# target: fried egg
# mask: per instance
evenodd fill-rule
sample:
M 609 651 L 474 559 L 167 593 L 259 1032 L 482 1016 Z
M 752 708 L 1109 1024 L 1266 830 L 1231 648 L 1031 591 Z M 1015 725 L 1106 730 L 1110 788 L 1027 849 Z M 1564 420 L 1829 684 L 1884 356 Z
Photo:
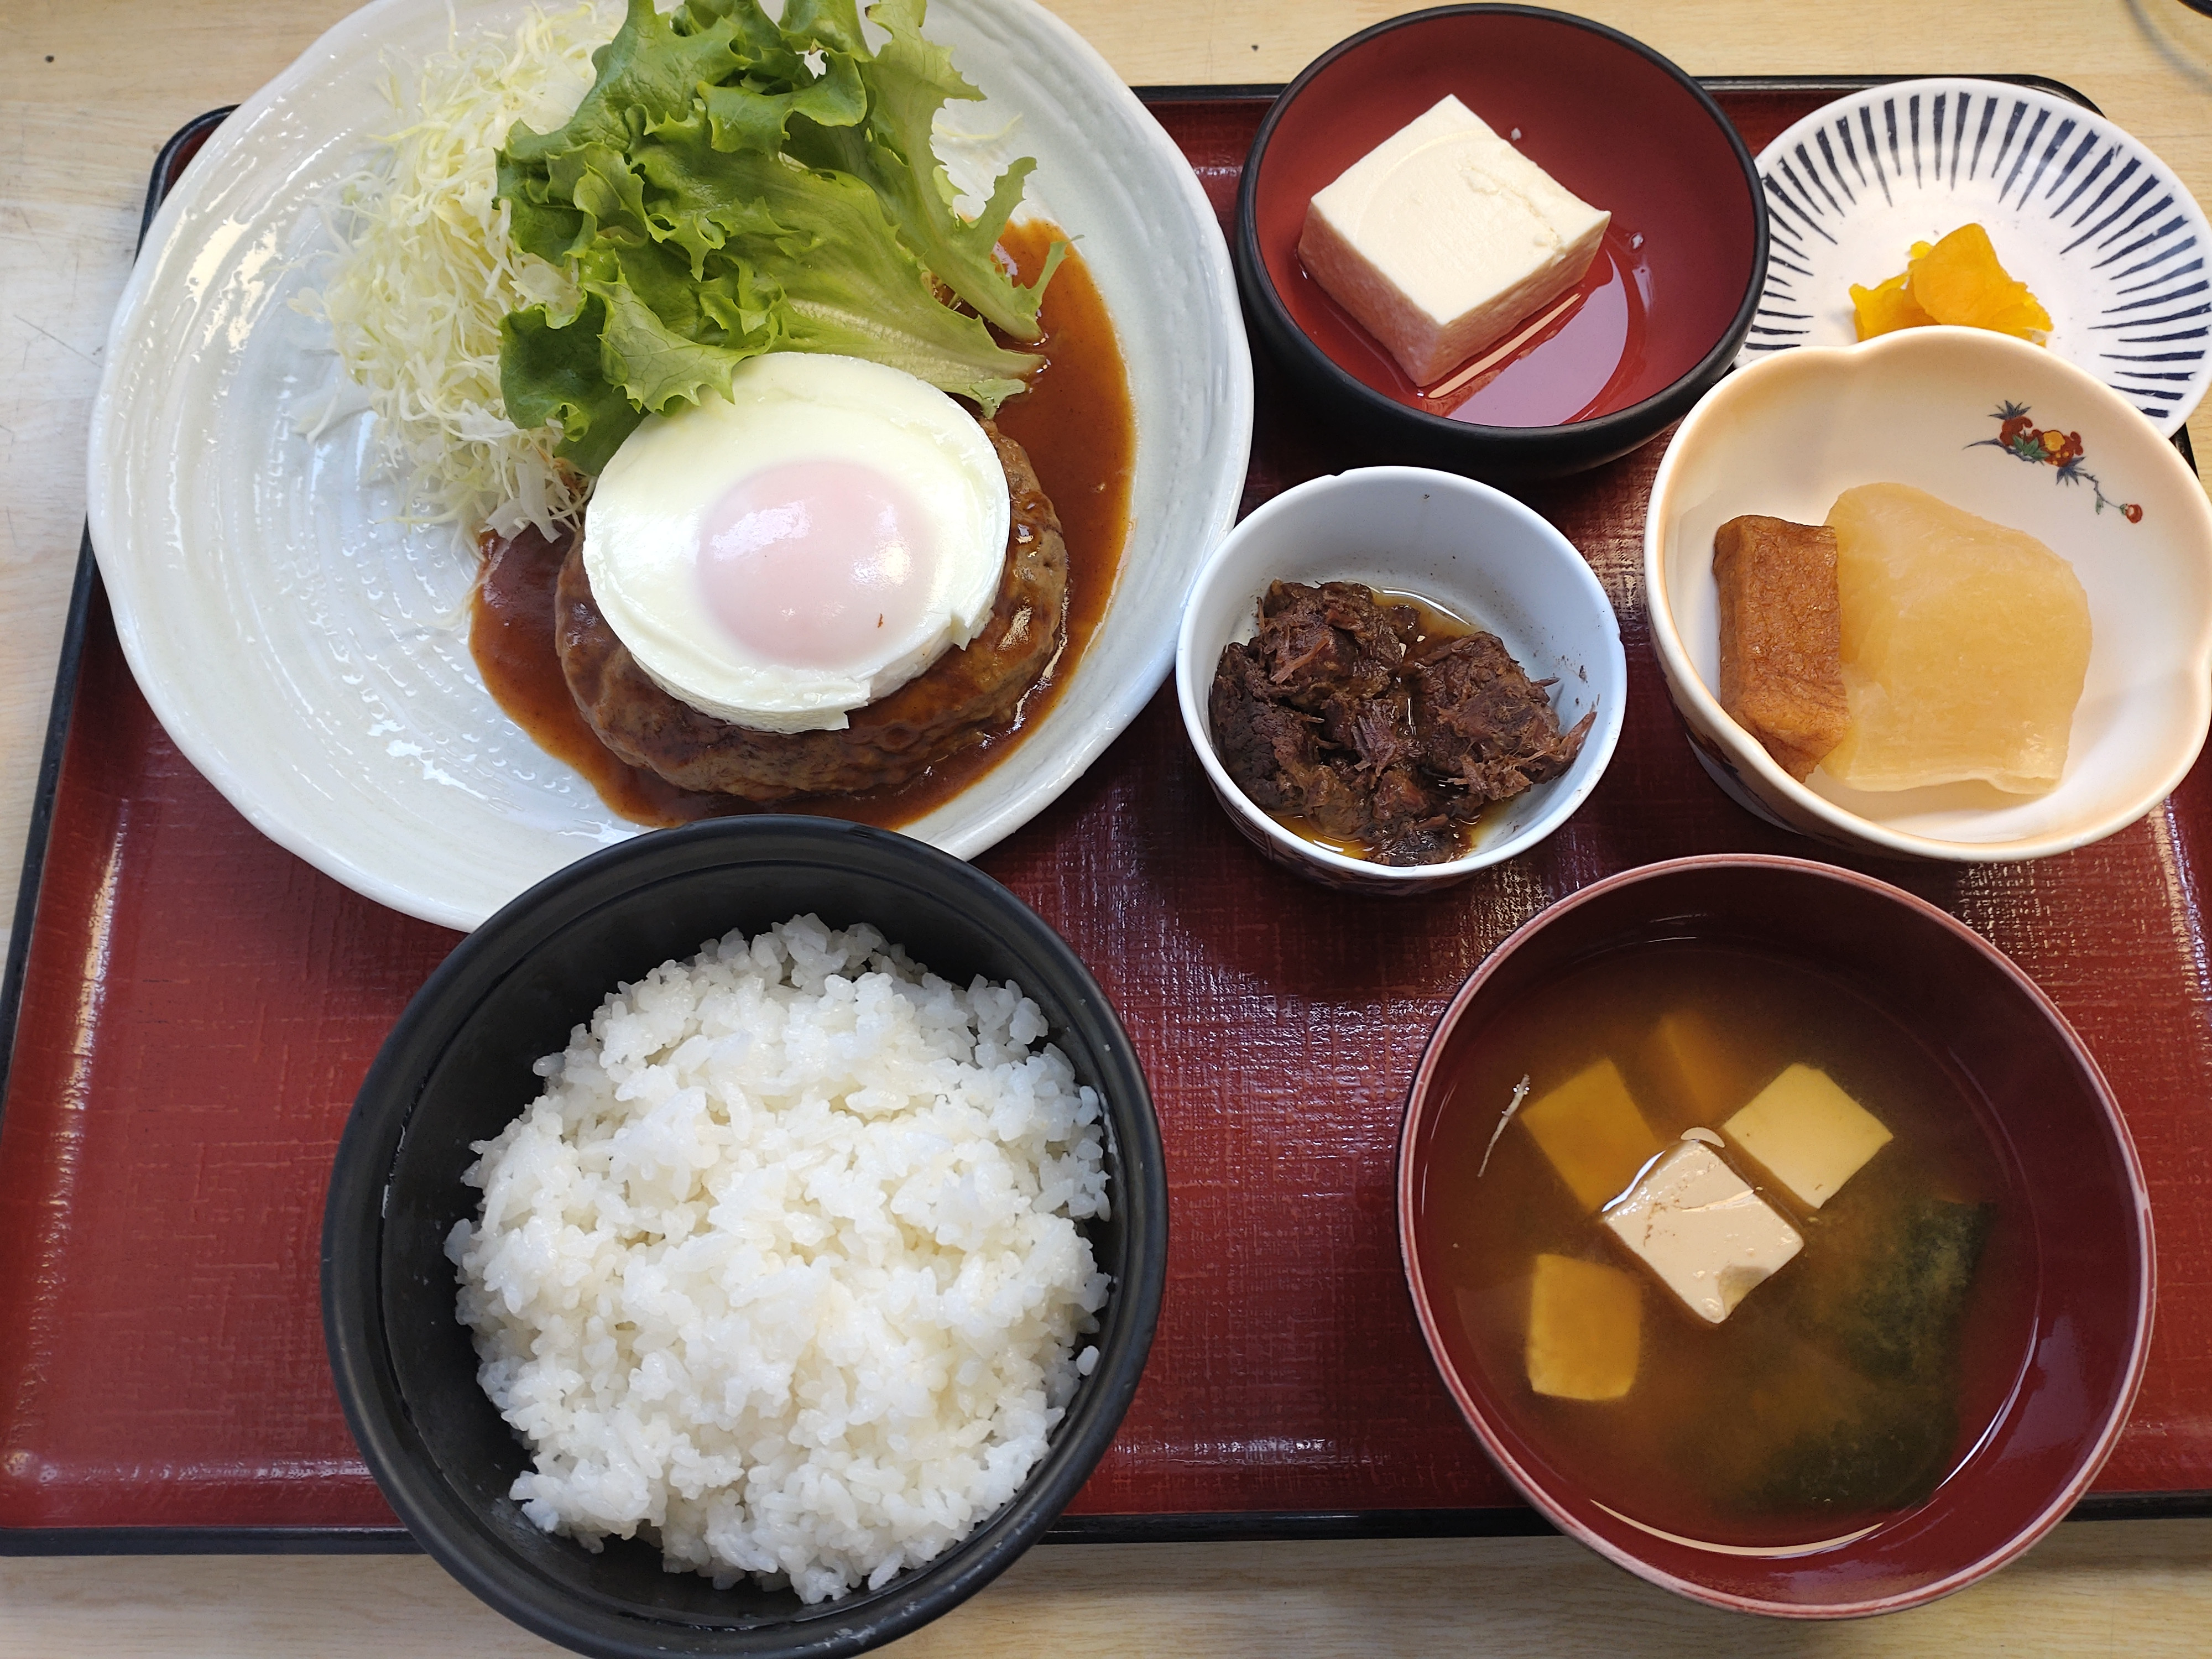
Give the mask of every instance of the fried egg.
M 729 399 L 708 392 L 697 405 L 667 416 L 647 416 L 599 475 L 586 516 L 583 556 L 593 596 L 607 623 L 647 675 L 671 695 L 710 715 L 775 732 L 846 728 L 850 710 L 881 699 L 975 636 L 990 615 L 1000 585 L 1011 521 L 1006 479 L 991 441 L 974 417 L 943 392 L 894 368 L 836 356 L 780 352 L 750 360 L 736 372 Z

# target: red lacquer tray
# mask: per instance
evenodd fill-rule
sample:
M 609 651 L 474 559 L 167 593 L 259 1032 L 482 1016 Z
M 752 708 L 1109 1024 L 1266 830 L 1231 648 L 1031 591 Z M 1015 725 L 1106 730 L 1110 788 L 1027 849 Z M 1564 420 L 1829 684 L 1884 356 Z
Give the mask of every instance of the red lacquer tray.
M 328 1378 L 319 1316 L 318 1238 L 327 1167 L 356 1087 L 387 1027 L 456 937 L 360 899 L 260 837 L 175 753 L 128 674 L 88 559 L 70 634 L 4 1010 L 15 1015 L 0 1167 L 0 1551 L 404 1547 L 407 1541 L 356 1454 Z M 1529 495 L 1595 567 L 1620 616 L 1632 678 L 1627 729 L 1602 787 L 1544 847 L 1425 903 L 1349 897 L 1304 884 L 1258 859 L 1212 801 L 1166 690 L 1065 799 L 979 861 L 1059 928 L 1102 980 L 1130 1029 L 1156 1091 L 1172 1183 L 1173 1246 L 1166 1302 L 1150 1366 L 1120 1437 L 1054 1535 L 1106 1539 L 1540 1530 L 1457 1416 L 1425 1352 L 1400 1274 L 1393 1212 L 1393 1162 L 1404 1090 L 1434 1020 L 1462 977 L 1514 927 L 1595 877 L 1655 860 L 1716 849 L 1830 856 L 1751 819 L 1706 781 L 1674 720 L 1648 643 L 1640 584 L 1642 511 L 1661 444 L 1609 467 Z M 2157 1333 L 2139 1404 L 2084 1513 L 2212 1513 L 2212 966 L 2203 917 L 2212 841 L 2212 770 L 2203 765 L 2148 820 L 2098 846 L 2031 866 L 1937 866 L 1852 862 L 1950 909 L 2016 958 L 2062 1006 L 2107 1071 L 2150 1173 L 2160 1257 Z M 1265 93 L 1212 88 L 1152 98 L 1225 218 Z M 1247 505 L 1356 459 L 1304 418 L 1264 361 Z M 1850 82 L 1714 82 L 1753 148 Z M 178 171 L 212 118 L 179 136 L 156 188 Z

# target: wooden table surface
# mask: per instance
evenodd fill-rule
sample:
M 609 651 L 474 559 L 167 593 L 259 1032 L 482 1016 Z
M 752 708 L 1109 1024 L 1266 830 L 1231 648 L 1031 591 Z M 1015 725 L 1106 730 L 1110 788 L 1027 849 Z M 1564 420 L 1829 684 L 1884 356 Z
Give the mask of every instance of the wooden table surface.
M 895 1650 L 913 1656 L 1351 1653 L 1919 1654 L 1923 1652 L 2199 1654 L 2212 1652 L 2212 1520 L 2069 1523 L 2010 1570 L 1943 1603 L 1877 1621 L 1815 1627 L 1752 1622 L 1676 1601 L 1559 1538 L 1346 1544 L 1077 1547 L 1039 1548 L 980 1597 Z M 126 274 L 149 167 L 161 142 L 189 116 L 246 97 L 352 6 L 353 0 L 298 0 L 283 9 L 250 0 L 4 0 L 0 14 L 0 891 L 14 891 L 84 507 L 83 448 L 109 316 Z M 1698 74 L 2034 72 L 2069 82 L 2161 155 L 2203 201 L 2212 202 L 2212 21 L 2172 0 L 2013 0 L 2007 5 L 1768 0 L 1606 0 L 1569 7 L 1632 33 Z M 505 1622 L 421 1557 L 0 1559 L 0 1659 L 21 1656 L 509 1655 L 559 1652 Z M 1048 0 L 1134 84 L 1281 82 L 1334 40 L 1408 7 L 1343 0 Z M 2190 422 L 2198 454 L 2212 457 L 2212 412 Z

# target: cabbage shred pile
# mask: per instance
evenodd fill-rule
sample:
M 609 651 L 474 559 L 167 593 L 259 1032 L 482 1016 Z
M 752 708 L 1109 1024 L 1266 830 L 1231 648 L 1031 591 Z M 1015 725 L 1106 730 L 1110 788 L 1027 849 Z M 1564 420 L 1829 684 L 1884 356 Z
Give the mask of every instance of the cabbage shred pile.
M 398 126 L 379 141 L 382 154 L 343 181 L 326 226 L 337 249 L 319 290 L 302 292 L 294 305 L 328 323 L 334 350 L 379 422 L 380 448 L 410 491 L 402 517 L 414 524 L 447 523 L 507 535 L 532 524 L 550 534 L 580 514 L 587 482 L 553 457 L 558 429 L 520 430 L 506 415 L 500 376 L 500 322 L 510 311 L 538 303 L 573 311 L 579 295 L 566 269 L 515 249 L 507 234 L 508 208 L 497 198 L 496 149 L 518 120 L 550 125 L 567 118 L 593 80 L 592 53 L 614 33 L 615 16 L 587 3 L 549 15 L 532 10 L 512 33 L 462 40 L 422 63 L 411 82 L 389 73 L 386 90 Z M 344 400 L 335 398 L 320 419 L 332 419 Z
M 1035 161 L 1024 157 L 1000 175 L 979 217 L 965 220 L 931 147 L 932 123 L 946 100 L 982 96 L 921 33 L 925 0 L 878 0 L 867 14 L 890 38 L 879 52 L 867 46 L 854 0 L 789 0 L 780 24 L 750 0 L 690 0 L 664 18 L 648 0 L 630 0 L 623 29 L 592 58 L 598 78 L 564 127 L 542 135 L 518 121 L 499 156 L 498 186 L 515 246 L 573 273 L 577 300 L 528 305 L 501 323 L 501 379 L 507 416 L 523 428 L 558 424 L 562 460 L 593 475 L 647 412 L 666 413 L 728 388 L 739 363 L 771 349 L 840 353 L 894 366 L 994 412 L 1042 360 L 998 343 L 987 323 L 1017 342 L 1036 340 L 1041 295 L 1065 247 L 1057 244 L 1034 285 L 1017 285 L 994 251 Z

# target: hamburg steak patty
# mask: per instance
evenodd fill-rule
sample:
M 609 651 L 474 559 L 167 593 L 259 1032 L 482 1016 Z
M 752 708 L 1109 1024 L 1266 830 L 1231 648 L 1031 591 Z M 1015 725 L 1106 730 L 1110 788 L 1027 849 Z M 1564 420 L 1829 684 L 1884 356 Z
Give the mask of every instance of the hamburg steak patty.
M 805 793 L 854 792 L 903 783 L 1010 716 L 1060 650 L 1064 628 L 1068 558 L 1059 520 L 1022 447 L 984 422 L 1007 479 L 1012 510 L 1006 560 L 994 608 L 980 632 L 964 648 L 949 649 L 919 676 L 880 701 L 851 711 L 847 730 L 780 733 L 738 726 L 700 711 L 666 693 L 639 666 L 604 618 L 592 599 L 579 538 L 560 570 L 556 605 L 556 645 L 569 690 L 586 720 L 612 752 L 681 787 L 767 802 Z

